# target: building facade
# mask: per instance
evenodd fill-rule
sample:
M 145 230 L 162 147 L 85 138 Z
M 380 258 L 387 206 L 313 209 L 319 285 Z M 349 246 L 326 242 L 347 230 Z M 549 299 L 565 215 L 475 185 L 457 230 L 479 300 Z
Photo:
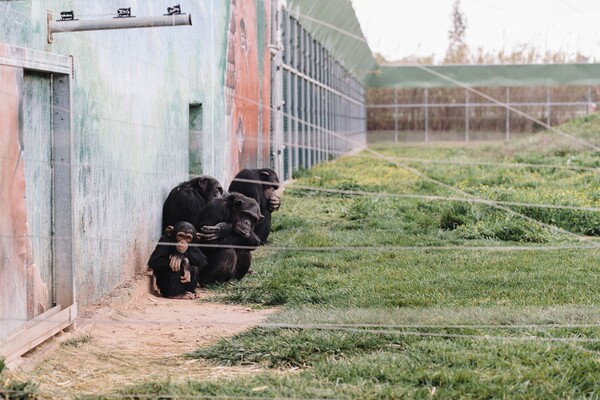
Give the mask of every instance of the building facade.
M 329 159 L 365 143 L 364 91 L 360 78 L 333 42 L 329 47 L 319 44 L 317 28 L 301 28 L 303 16 L 324 17 L 328 10 L 311 10 L 315 2 L 264 0 L 181 0 L 179 10 L 157 1 L 127 1 L 127 9 L 117 9 L 114 1 L 60 0 L 0 1 L 0 318 L 0 356 L 15 357 L 72 323 L 77 314 L 77 305 L 89 305 L 144 269 L 160 233 L 162 204 L 171 188 L 194 175 L 207 174 L 215 177 L 226 187 L 240 168 L 275 168 L 283 180 L 292 178 L 292 171 Z M 164 21 L 176 14 L 188 22 L 166 27 Z M 350 0 L 336 0 L 339 8 L 354 16 Z M 349 115 L 357 116 L 352 124 L 342 121 Z M 76 31 L 74 26 L 86 26 L 90 30 Z M 350 145 L 342 139 L 351 136 L 354 141 Z M 150 27 L 138 27 L 148 19 Z M 296 37 L 289 36 L 292 24 Z

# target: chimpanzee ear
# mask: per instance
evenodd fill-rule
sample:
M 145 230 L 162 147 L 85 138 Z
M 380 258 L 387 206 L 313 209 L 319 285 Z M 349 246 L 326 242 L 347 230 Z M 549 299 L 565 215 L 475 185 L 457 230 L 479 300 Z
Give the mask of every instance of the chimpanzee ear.
M 233 203 L 233 208 L 236 209 L 240 209 L 243 205 L 244 203 L 242 199 L 235 199 Z
M 262 171 L 261 173 L 260 171 L 260 179 L 264 181 L 269 181 L 270 173 L 266 171 Z
M 172 225 L 169 225 L 165 230 L 165 232 L 167 236 L 172 237 L 172 235 L 174 228 Z
M 208 183 L 208 178 L 206 177 L 200 177 L 198 180 L 198 184 L 201 191 L 205 191 Z
M 196 233 L 196 239 L 199 240 L 201 239 L 201 237 L 200 233 Z

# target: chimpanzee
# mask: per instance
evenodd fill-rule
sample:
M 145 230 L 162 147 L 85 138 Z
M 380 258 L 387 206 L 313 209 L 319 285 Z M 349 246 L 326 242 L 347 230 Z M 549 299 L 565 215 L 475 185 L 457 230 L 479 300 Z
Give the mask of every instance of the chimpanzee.
M 207 266 L 206 258 L 199 247 L 189 245 L 198 242 L 200 236 L 192 224 L 181 220 L 173 226 L 168 226 L 148 261 L 148 265 L 153 271 L 160 293 L 165 297 L 190 299 L 195 297 L 194 293 L 198 282 L 199 273 Z
M 181 221 L 186 221 L 196 226 L 196 220 L 202 208 L 212 199 L 222 197 L 223 189 L 220 183 L 214 178 L 207 175 L 203 175 L 182 183 L 172 189 L 165 201 L 163 208 L 163 212 L 162 227 L 163 231 L 169 226 Z
M 234 279 L 241 279 L 248 273 L 251 262 L 251 251 L 260 244 L 260 240 L 253 230 L 256 223 L 263 220 L 258 203 L 253 199 L 238 193 L 230 193 L 223 197 L 212 201 L 205 206 L 198 219 L 201 224 L 198 228 L 200 232 L 201 243 L 210 245 L 202 248 L 209 264 L 199 276 L 199 284 L 221 283 Z
M 265 169 L 243 169 L 236 175 L 229 187 L 229 192 L 235 192 L 240 193 L 257 201 L 260 207 L 260 212 L 264 217 L 263 221 L 257 223 L 254 229 L 262 244 L 266 243 L 271 230 L 271 213 L 279 209 L 280 205 L 280 199 L 275 193 L 279 186 L 279 180 L 277 174 L 271 169 L 263 168 Z

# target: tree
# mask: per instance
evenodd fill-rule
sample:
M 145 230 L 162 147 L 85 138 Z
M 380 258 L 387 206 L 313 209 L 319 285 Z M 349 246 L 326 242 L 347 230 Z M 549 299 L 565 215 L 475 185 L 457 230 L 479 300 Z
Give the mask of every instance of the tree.
M 465 40 L 465 34 L 467 26 L 467 21 L 461 9 L 461 0 L 455 0 L 452 7 L 452 27 L 448 32 L 449 44 L 444 61 L 445 64 L 469 63 L 469 50 Z

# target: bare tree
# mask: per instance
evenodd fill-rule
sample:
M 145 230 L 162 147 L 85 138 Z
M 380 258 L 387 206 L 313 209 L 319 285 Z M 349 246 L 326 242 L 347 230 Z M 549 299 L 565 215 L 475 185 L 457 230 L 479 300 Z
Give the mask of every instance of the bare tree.
M 449 44 L 444 61 L 445 64 L 462 63 L 469 63 L 469 50 L 465 40 L 465 34 L 467 26 L 467 21 L 465 16 L 461 9 L 461 0 L 455 0 L 452 7 L 452 27 L 448 32 Z

